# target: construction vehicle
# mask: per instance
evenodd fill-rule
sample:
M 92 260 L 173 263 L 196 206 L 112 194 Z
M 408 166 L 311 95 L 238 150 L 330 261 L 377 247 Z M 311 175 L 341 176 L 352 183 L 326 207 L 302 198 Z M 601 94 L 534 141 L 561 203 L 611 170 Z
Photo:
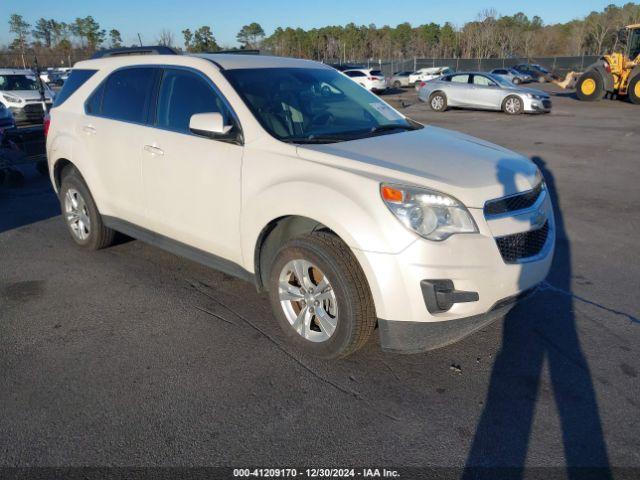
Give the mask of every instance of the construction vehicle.
M 586 71 L 581 75 L 576 85 L 576 92 L 579 99 L 585 101 L 593 101 L 602 99 L 607 94 L 618 97 L 627 96 L 632 103 L 640 105 L 640 24 L 634 24 L 626 27 L 620 31 L 618 35 L 619 43 L 626 48 L 624 52 L 611 53 L 603 56 L 595 63 L 588 67 Z

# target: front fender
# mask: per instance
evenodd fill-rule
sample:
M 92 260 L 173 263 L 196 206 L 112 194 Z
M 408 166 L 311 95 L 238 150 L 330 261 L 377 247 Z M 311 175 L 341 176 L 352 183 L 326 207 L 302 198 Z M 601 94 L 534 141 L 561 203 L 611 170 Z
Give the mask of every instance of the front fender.
M 314 220 L 331 229 L 352 249 L 384 253 L 397 253 L 403 250 L 417 238 L 415 234 L 404 227 L 385 206 L 380 197 L 378 180 L 297 158 L 280 159 L 264 157 L 253 159 L 247 154 L 243 178 L 243 202 L 240 226 L 241 231 L 243 266 L 250 271 L 254 271 L 254 254 L 261 232 L 272 221 L 285 216 L 300 216 Z M 253 168 L 255 162 L 260 162 L 260 167 Z

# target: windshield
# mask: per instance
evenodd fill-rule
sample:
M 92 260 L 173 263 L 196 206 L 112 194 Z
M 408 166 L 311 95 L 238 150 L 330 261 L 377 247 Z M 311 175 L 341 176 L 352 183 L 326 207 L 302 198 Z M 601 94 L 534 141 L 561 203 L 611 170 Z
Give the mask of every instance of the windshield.
M 35 91 L 39 90 L 38 82 L 36 80 L 35 76 L 31 76 L 15 74 L 8 75 L 0 75 L 0 91 L 7 91 L 30 90 Z
M 353 80 L 335 70 L 316 68 L 268 68 L 264 69 L 244 69 L 226 70 L 226 76 L 258 120 L 269 133 L 280 140 L 296 143 L 327 143 L 361 138 L 381 134 L 421 128 L 419 124 L 408 120 L 377 97 L 360 86 Z

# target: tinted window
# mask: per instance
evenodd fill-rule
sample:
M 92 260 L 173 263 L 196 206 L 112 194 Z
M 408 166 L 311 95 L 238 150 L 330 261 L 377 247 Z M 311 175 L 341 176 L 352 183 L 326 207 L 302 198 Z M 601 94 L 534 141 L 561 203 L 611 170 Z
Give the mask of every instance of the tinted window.
M 346 72 L 346 75 L 350 77 L 362 77 L 366 76 L 363 72 L 357 71 L 349 71 L 351 72 Z
M 140 123 L 145 123 L 157 73 L 157 68 L 127 68 L 113 73 L 106 81 L 103 97 L 101 114 L 110 118 L 125 121 Z
M 373 70 L 369 73 L 373 76 L 384 76 L 382 72 L 383 71 L 377 70 Z
M 189 132 L 189 124 L 191 116 L 198 113 L 221 112 L 226 121 L 227 115 L 227 110 L 222 100 L 205 79 L 194 73 L 183 70 L 175 70 L 167 69 L 164 74 L 159 93 L 156 118 L 156 126 L 182 132 Z
M 91 95 L 85 103 L 85 112 L 88 114 L 100 115 L 101 113 L 102 102 L 105 84 L 104 81 Z
M 53 106 L 56 107 L 62 104 L 86 82 L 90 78 L 96 73 L 96 70 L 72 70 L 67 80 L 65 81 L 61 90 L 56 96 Z
M 507 74 L 507 71 L 506 70 L 498 69 L 499 70 L 494 70 L 494 72 L 493 73 L 502 75 Z

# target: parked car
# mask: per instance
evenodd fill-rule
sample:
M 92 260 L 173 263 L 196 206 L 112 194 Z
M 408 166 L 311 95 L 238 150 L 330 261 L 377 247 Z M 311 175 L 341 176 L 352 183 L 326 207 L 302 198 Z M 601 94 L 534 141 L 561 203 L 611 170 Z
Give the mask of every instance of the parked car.
M 409 78 L 412 73 L 411 71 L 400 71 L 396 72 L 389 78 L 388 83 L 389 86 L 397 89 L 400 88 L 412 86 L 411 85 Z
M 552 81 L 553 77 L 547 70 L 536 64 L 521 64 L 513 67 L 513 69 L 520 73 L 529 75 L 534 82 L 543 83 Z
M 552 205 L 539 169 L 528 158 L 479 139 L 413 121 L 332 68 L 317 62 L 281 57 L 223 54 L 137 54 L 135 48 L 123 57 L 101 52 L 102 58 L 77 63 L 50 113 L 47 147 L 50 174 L 71 238 L 85 250 L 109 247 L 117 230 L 249 281 L 268 293 L 276 320 L 290 343 L 311 354 L 330 358 L 346 356 L 363 346 L 377 324 L 383 350 L 409 353 L 423 351 L 452 343 L 505 314 L 515 302 L 544 279 L 552 261 L 555 233 Z
M 498 69 L 493 69 L 490 73 L 495 76 L 499 76 L 517 85 L 533 81 L 530 75 L 521 73 L 513 69 L 509 68 L 500 68 Z
M 427 68 L 422 68 L 413 73 L 409 77 L 409 84 L 417 87 L 417 89 L 422 82 L 426 82 L 432 80 L 441 76 L 450 74 L 454 72 L 450 67 L 431 67 Z
M 369 69 L 365 69 L 349 70 L 342 72 L 347 76 L 368 90 L 375 93 L 384 92 L 387 88 L 387 84 L 384 75 L 380 70 Z
M 29 70 L 5 69 L 0 69 L 0 102 L 11 110 L 17 124 L 21 125 L 23 124 L 42 123 L 44 114 L 43 106 L 40 94 L 40 83 L 33 72 Z M 55 97 L 54 92 L 44 83 L 45 102 L 49 107 Z
M 537 90 L 518 87 L 511 82 L 500 77 L 485 73 L 470 72 L 448 75 L 427 83 L 419 90 L 418 99 L 427 102 L 434 111 L 444 112 L 448 107 L 457 107 L 494 110 L 500 110 L 511 115 L 523 113 L 546 113 L 551 111 L 552 105 L 550 97 L 547 93 Z

